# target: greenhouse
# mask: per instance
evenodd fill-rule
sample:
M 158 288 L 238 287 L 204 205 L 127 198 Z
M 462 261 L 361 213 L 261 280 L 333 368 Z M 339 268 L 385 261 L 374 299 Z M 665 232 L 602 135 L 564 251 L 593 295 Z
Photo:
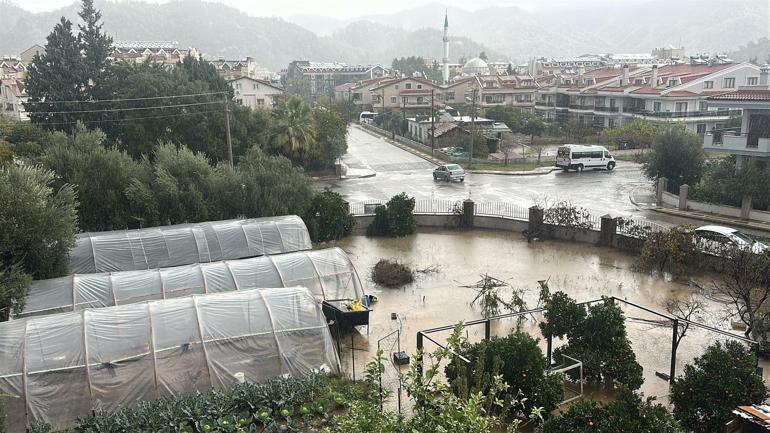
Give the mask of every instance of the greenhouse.
M 28 291 L 24 311 L 18 316 L 40 315 L 91 308 L 102 307 L 210 293 L 271 287 L 303 286 L 308 288 L 317 300 L 332 299 L 362 299 L 364 292 L 358 274 L 345 252 L 337 247 L 229 261 L 197 264 L 162 269 L 94 274 L 78 274 L 54 279 L 34 281 Z
M 88 273 L 139 270 L 236 259 L 312 249 L 310 237 L 304 222 L 297 216 L 280 216 L 266 218 L 220 221 L 157 227 L 133 230 L 86 233 L 78 235 L 76 244 L 70 252 L 70 272 L 75 273 Z
M 38 421 L 50 423 L 55 430 L 71 427 L 76 417 L 87 415 L 93 410 L 113 411 L 149 399 L 168 397 L 231 386 L 242 381 L 258 382 L 281 375 L 304 375 L 314 371 L 339 373 L 339 361 L 321 308 L 307 288 L 293 287 L 203 295 L 23 319 L 0 323 L 0 399 L 5 407 L 8 432 L 24 432 L 27 424 Z

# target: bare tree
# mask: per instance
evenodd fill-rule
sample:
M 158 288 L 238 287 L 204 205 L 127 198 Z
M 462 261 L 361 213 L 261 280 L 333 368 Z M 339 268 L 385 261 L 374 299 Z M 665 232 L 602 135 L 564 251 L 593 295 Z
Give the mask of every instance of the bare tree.
M 671 315 L 680 320 L 677 327 L 677 335 L 674 344 L 673 350 L 675 353 L 681 341 L 686 335 L 690 327 L 691 321 L 697 321 L 701 319 L 704 308 L 704 303 L 692 295 L 688 297 L 683 299 L 681 298 L 668 300 L 663 303 L 665 310 Z
M 770 257 L 767 253 L 757 254 L 749 248 L 731 248 L 723 250 L 721 264 L 718 269 L 720 277 L 712 282 L 712 292 L 714 297 L 728 305 L 731 313 L 739 318 L 746 327 L 745 334 L 746 338 L 752 338 L 754 333 L 770 318 L 770 305 L 766 304 L 770 296 Z

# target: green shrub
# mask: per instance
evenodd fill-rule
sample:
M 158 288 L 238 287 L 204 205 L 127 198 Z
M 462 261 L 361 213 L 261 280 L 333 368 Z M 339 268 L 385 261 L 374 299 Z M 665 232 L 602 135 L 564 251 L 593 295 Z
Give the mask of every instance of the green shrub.
M 402 193 L 392 197 L 385 206 L 376 207 L 374 220 L 367 229 L 367 236 L 380 236 L 401 237 L 416 233 L 416 223 L 413 212 L 415 205 L 415 199 Z
M 664 231 L 653 232 L 648 235 L 642 247 L 639 264 L 644 269 L 654 270 L 660 272 L 668 271 L 678 275 L 684 273 L 692 266 L 696 264 L 699 256 L 691 226 L 677 226 Z
M 554 351 L 554 359 L 559 360 L 563 354 L 583 362 L 584 380 L 596 382 L 617 382 L 635 391 L 643 384 L 643 367 L 637 362 L 626 333 L 625 320 L 622 310 L 609 299 L 587 306 L 577 305 L 575 301 L 561 292 L 556 292 L 545 301 L 545 322 L 540 324 L 541 331 L 545 337 L 566 337 L 568 342 Z M 568 375 L 574 380 L 580 379 L 577 372 L 569 371 Z
M 645 400 L 627 389 L 622 389 L 617 398 L 605 404 L 601 404 L 591 400 L 583 400 L 572 404 L 566 412 L 546 422 L 543 427 L 543 431 L 549 433 L 607 433 L 630 432 L 683 433 L 682 429 L 665 407 L 655 403 L 651 397 Z
M 537 341 L 524 332 L 518 331 L 505 337 L 496 337 L 473 344 L 464 343 L 459 353 L 470 360 L 470 364 L 466 365 L 457 357 L 446 367 L 446 374 L 455 391 L 462 395 L 470 389 L 487 393 L 489 380 L 494 374 L 500 374 L 505 382 L 511 387 L 505 392 L 513 399 L 519 392 L 528 398 L 521 410 L 526 413 L 539 406 L 547 414 L 554 410 L 563 397 L 563 375 L 547 375 L 548 362 L 539 347 Z
M 310 202 L 310 206 L 305 215 L 304 219 L 313 242 L 323 242 L 340 239 L 350 234 L 355 224 L 355 219 L 349 211 L 349 206 L 339 193 L 326 189 L 322 192 L 316 194 Z
M 732 339 L 723 344 L 718 342 L 706 349 L 703 355 L 695 359 L 693 363 L 685 366 L 683 377 L 677 378 L 671 389 L 671 401 L 674 406 L 673 414 L 685 427 L 697 433 L 705 433 L 722 431 L 726 422 L 731 418 L 731 412 L 739 405 L 759 404 L 764 401 L 768 394 L 761 375 L 756 374 L 756 357 L 742 344 Z

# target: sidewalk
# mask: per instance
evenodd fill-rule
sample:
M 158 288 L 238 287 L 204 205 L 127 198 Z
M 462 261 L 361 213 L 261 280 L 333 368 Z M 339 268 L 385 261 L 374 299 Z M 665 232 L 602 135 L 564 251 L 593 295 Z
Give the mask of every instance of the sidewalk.
M 717 225 L 723 225 L 770 233 L 770 223 L 753 220 L 746 220 L 696 211 L 675 209 L 671 208 L 655 207 L 650 210 L 673 216 L 698 220 L 711 223 Z

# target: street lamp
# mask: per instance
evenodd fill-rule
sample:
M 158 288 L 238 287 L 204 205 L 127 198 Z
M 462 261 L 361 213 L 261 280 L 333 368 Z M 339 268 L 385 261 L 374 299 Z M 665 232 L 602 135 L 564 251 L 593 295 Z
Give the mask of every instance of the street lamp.
M 468 167 L 470 170 L 472 167 L 472 163 L 474 143 L 475 129 L 476 105 L 477 93 L 477 89 L 474 88 L 472 91 L 472 98 L 465 97 L 466 102 L 470 102 L 472 104 L 471 119 L 471 134 L 469 154 Z

